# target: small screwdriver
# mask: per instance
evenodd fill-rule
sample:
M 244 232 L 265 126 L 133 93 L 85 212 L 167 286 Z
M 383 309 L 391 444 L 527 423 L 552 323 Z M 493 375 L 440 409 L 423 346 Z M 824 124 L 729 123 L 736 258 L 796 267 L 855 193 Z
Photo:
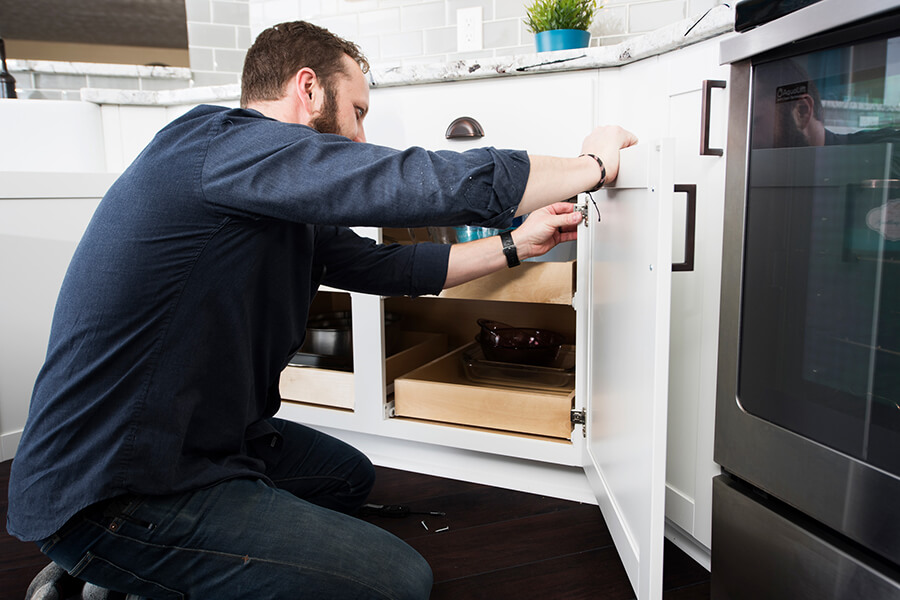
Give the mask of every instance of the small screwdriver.
M 446 513 L 437 511 L 412 511 L 409 506 L 397 505 L 365 504 L 360 509 L 360 514 L 364 516 L 370 516 L 374 515 L 398 518 L 405 517 L 412 514 L 418 515 L 445 516 Z

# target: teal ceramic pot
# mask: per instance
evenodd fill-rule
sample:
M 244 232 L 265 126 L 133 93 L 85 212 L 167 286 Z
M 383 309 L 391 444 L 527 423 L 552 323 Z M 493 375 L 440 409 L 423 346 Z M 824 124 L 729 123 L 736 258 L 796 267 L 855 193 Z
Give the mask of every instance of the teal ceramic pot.
M 535 40 L 537 51 L 539 52 L 570 49 L 588 47 L 590 39 L 590 31 L 571 29 L 562 29 L 560 30 L 552 30 L 540 32 L 535 34 Z

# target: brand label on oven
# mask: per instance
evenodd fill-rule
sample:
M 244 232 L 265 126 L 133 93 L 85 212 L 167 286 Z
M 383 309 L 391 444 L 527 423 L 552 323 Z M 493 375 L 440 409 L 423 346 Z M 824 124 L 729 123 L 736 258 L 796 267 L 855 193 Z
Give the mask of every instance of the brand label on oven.
M 796 100 L 801 97 L 808 94 L 808 82 L 800 82 L 776 88 L 776 103 L 788 102 Z

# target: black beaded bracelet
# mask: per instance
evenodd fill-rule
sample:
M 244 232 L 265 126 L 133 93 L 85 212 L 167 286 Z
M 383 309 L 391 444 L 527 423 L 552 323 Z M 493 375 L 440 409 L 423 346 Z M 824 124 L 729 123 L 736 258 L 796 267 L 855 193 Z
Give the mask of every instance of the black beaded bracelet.
M 512 238 L 511 232 L 505 231 L 500 234 L 500 238 L 502 243 L 502 249 L 507 261 L 507 266 L 511 268 L 518 266 L 520 263 L 515 244 Z
M 593 158 L 597 162 L 600 167 L 601 171 L 601 177 L 597 185 L 592 189 L 587 191 L 592 192 L 597 191 L 602 188 L 605 182 L 606 178 L 606 170 L 605 166 L 602 161 L 599 157 L 590 153 L 586 153 L 579 156 L 589 156 Z

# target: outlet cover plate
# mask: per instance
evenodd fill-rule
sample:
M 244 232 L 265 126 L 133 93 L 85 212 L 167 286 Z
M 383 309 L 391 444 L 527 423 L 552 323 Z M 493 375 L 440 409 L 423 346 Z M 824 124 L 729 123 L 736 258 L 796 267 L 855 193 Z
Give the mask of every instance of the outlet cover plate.
M 483 46 L 482 7 L 477 5 L 476 7 L 462 8 L 457 10 L 457 51 L 461 52 L 482 50 Z

